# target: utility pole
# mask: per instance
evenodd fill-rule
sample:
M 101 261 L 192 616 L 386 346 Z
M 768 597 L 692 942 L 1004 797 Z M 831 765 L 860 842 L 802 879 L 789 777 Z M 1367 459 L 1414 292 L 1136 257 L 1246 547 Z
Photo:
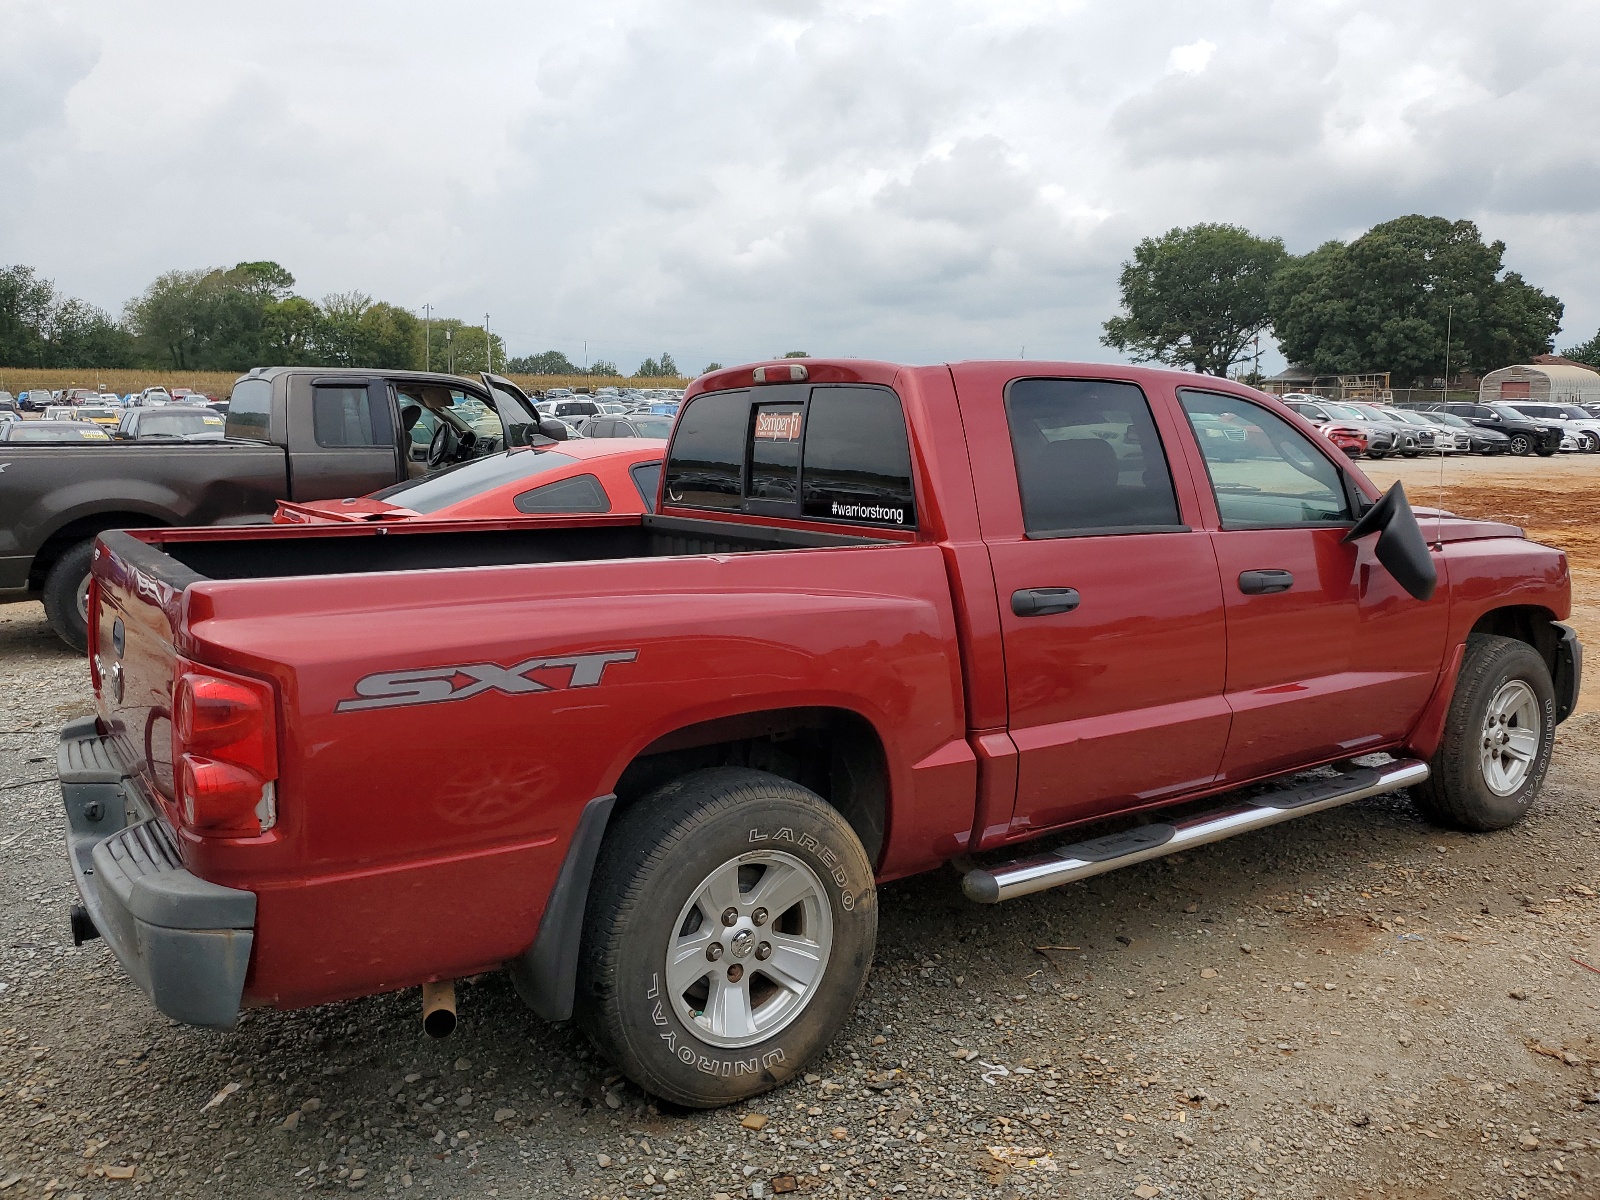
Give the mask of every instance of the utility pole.
M 447 345 L 447 369 L 449 373 L 454 374 L 453 347 L 453 341 L 452 330 L 447 328 L 445 331 L 445 337 Z
M 424 307 L 425 315 L 425 370 L 431 370 L 431 305 L 425 303 Z
M 1254 350 L 1254 381 L 1253 385 L 1259 388 L 1261 380 L 1260 367 L 1260 336 L 1258 332 L 1253 338 Z
M 493 366 L 492 341 L 490 335 L 490 314 L 485 314 L 484 328 L 486 343 L 486 350 L 488 366 L 487 369 L 489 373 L 493 373 Z

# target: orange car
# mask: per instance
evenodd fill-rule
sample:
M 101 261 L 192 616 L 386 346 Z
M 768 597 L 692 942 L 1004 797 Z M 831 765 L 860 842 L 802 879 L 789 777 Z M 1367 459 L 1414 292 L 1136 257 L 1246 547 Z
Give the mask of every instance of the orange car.
M 653 510 L 666 442 L 658 438 L 574 439 L 537 447 L 522 447 L 476 459 L 360 497 L 300 503 L 280 501 L 273 520 L 281 524 L 426 519 L 436 520 L 497 519 L 535 514 L 642 513 Z

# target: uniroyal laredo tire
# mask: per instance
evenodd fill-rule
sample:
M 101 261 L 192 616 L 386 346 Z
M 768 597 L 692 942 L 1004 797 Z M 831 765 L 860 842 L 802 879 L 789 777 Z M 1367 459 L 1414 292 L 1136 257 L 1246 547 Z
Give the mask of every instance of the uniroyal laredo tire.
M 1431 778 L 1410 790 L 1414 802 L 1425 817 L 1441 825 L 1476 832 L 1504 829 L 1523 819 L 1537 796 L 1549 766 L 1556 733 L 1555 698 L 1548 668 L 1541 656 L 1527 643 L 1499 636 L 1473 635 L 1469 641 L 1446 721 L 1443 739 L 1430 762 Z M 1509 772 L 1505 765 L 1519 760 L 1519 750 L 1528 756 L 1518 772 Z
M 80 609 L 80 595 L 89 575 L 92 559 L 93 539 L 73 545 L 55 562 L 46 576 L 42 598 L 48 622 L 53 631 L 70 647 L 80 652 L 87 651 L 87 617 Z
M 696 771 L 664 785 L 617 816 L 603 843 L 585 916 L 575 1010 L 583 1027 L 602 1052 L 643 1090 L 686 1107 L 712 1108 L 757 1095 L 784 1083 L 830 1043 L 848 1017 L 868 977 L 876 941 L 876 904 L 872 866 L 849 824 L 814 792 L 766 772 L 732 767 Z M 807 987 L 779 987 L 767 970 L 798 985 L 807 971 L 814 975 Z M 783 909 L 763 913 L 759 902 L 771 888 Z M 676 947 L 681 965 L 669 979 L 667 962 Z M 717 958 L 704 949 L 715 941 Z

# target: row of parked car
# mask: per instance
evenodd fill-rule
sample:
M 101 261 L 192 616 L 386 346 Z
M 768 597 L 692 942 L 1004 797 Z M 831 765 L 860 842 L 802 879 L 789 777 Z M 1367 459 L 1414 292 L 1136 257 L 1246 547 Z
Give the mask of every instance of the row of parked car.
M 26 421 L 0 413 L 0 442 L 69 443 L 122 441 L 221 441 L 225 432 L 225 406 L 172 404 L 156 408 L 123 409 L 107 405 L 53 406 L 45 410 L 42 420 Z
M 1348 455 L 1380 459 L 1392 455 L 1407 457 L 1437 453 L 1509 454 L 1550 456 L 1560 452 L 1600 452 L 1600 406 L 1526 401 L 1488 403 L 1466 402 L 1436 402 L 1399 405 L 1357 401 L 1335 401 L 1308 393 L 1288 393 L 1280 399 L 1316 426 Z

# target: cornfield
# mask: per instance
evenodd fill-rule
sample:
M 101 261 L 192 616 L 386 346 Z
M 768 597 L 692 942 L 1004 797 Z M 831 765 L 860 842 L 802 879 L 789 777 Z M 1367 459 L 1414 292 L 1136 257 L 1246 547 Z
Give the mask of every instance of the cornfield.
M 122 394 L 138 392 L 148 387 L 185 388 L 219 398 L 227 398 L 240 372 L 224 372 L 108 369 L 40 369 L 0 367 L 0 391 L 8 391 L 15 395 L 27 390 L 40 389 L 90 388 Z M 594 389 L 601 386 L 627 386 L 645 388 L 683 388 L 689 381 L 684 378 L 637 378 L 581 376 L 540 376 L 514 375 L 509 377 L 526 391 L 543 391 L 555 387 Z

